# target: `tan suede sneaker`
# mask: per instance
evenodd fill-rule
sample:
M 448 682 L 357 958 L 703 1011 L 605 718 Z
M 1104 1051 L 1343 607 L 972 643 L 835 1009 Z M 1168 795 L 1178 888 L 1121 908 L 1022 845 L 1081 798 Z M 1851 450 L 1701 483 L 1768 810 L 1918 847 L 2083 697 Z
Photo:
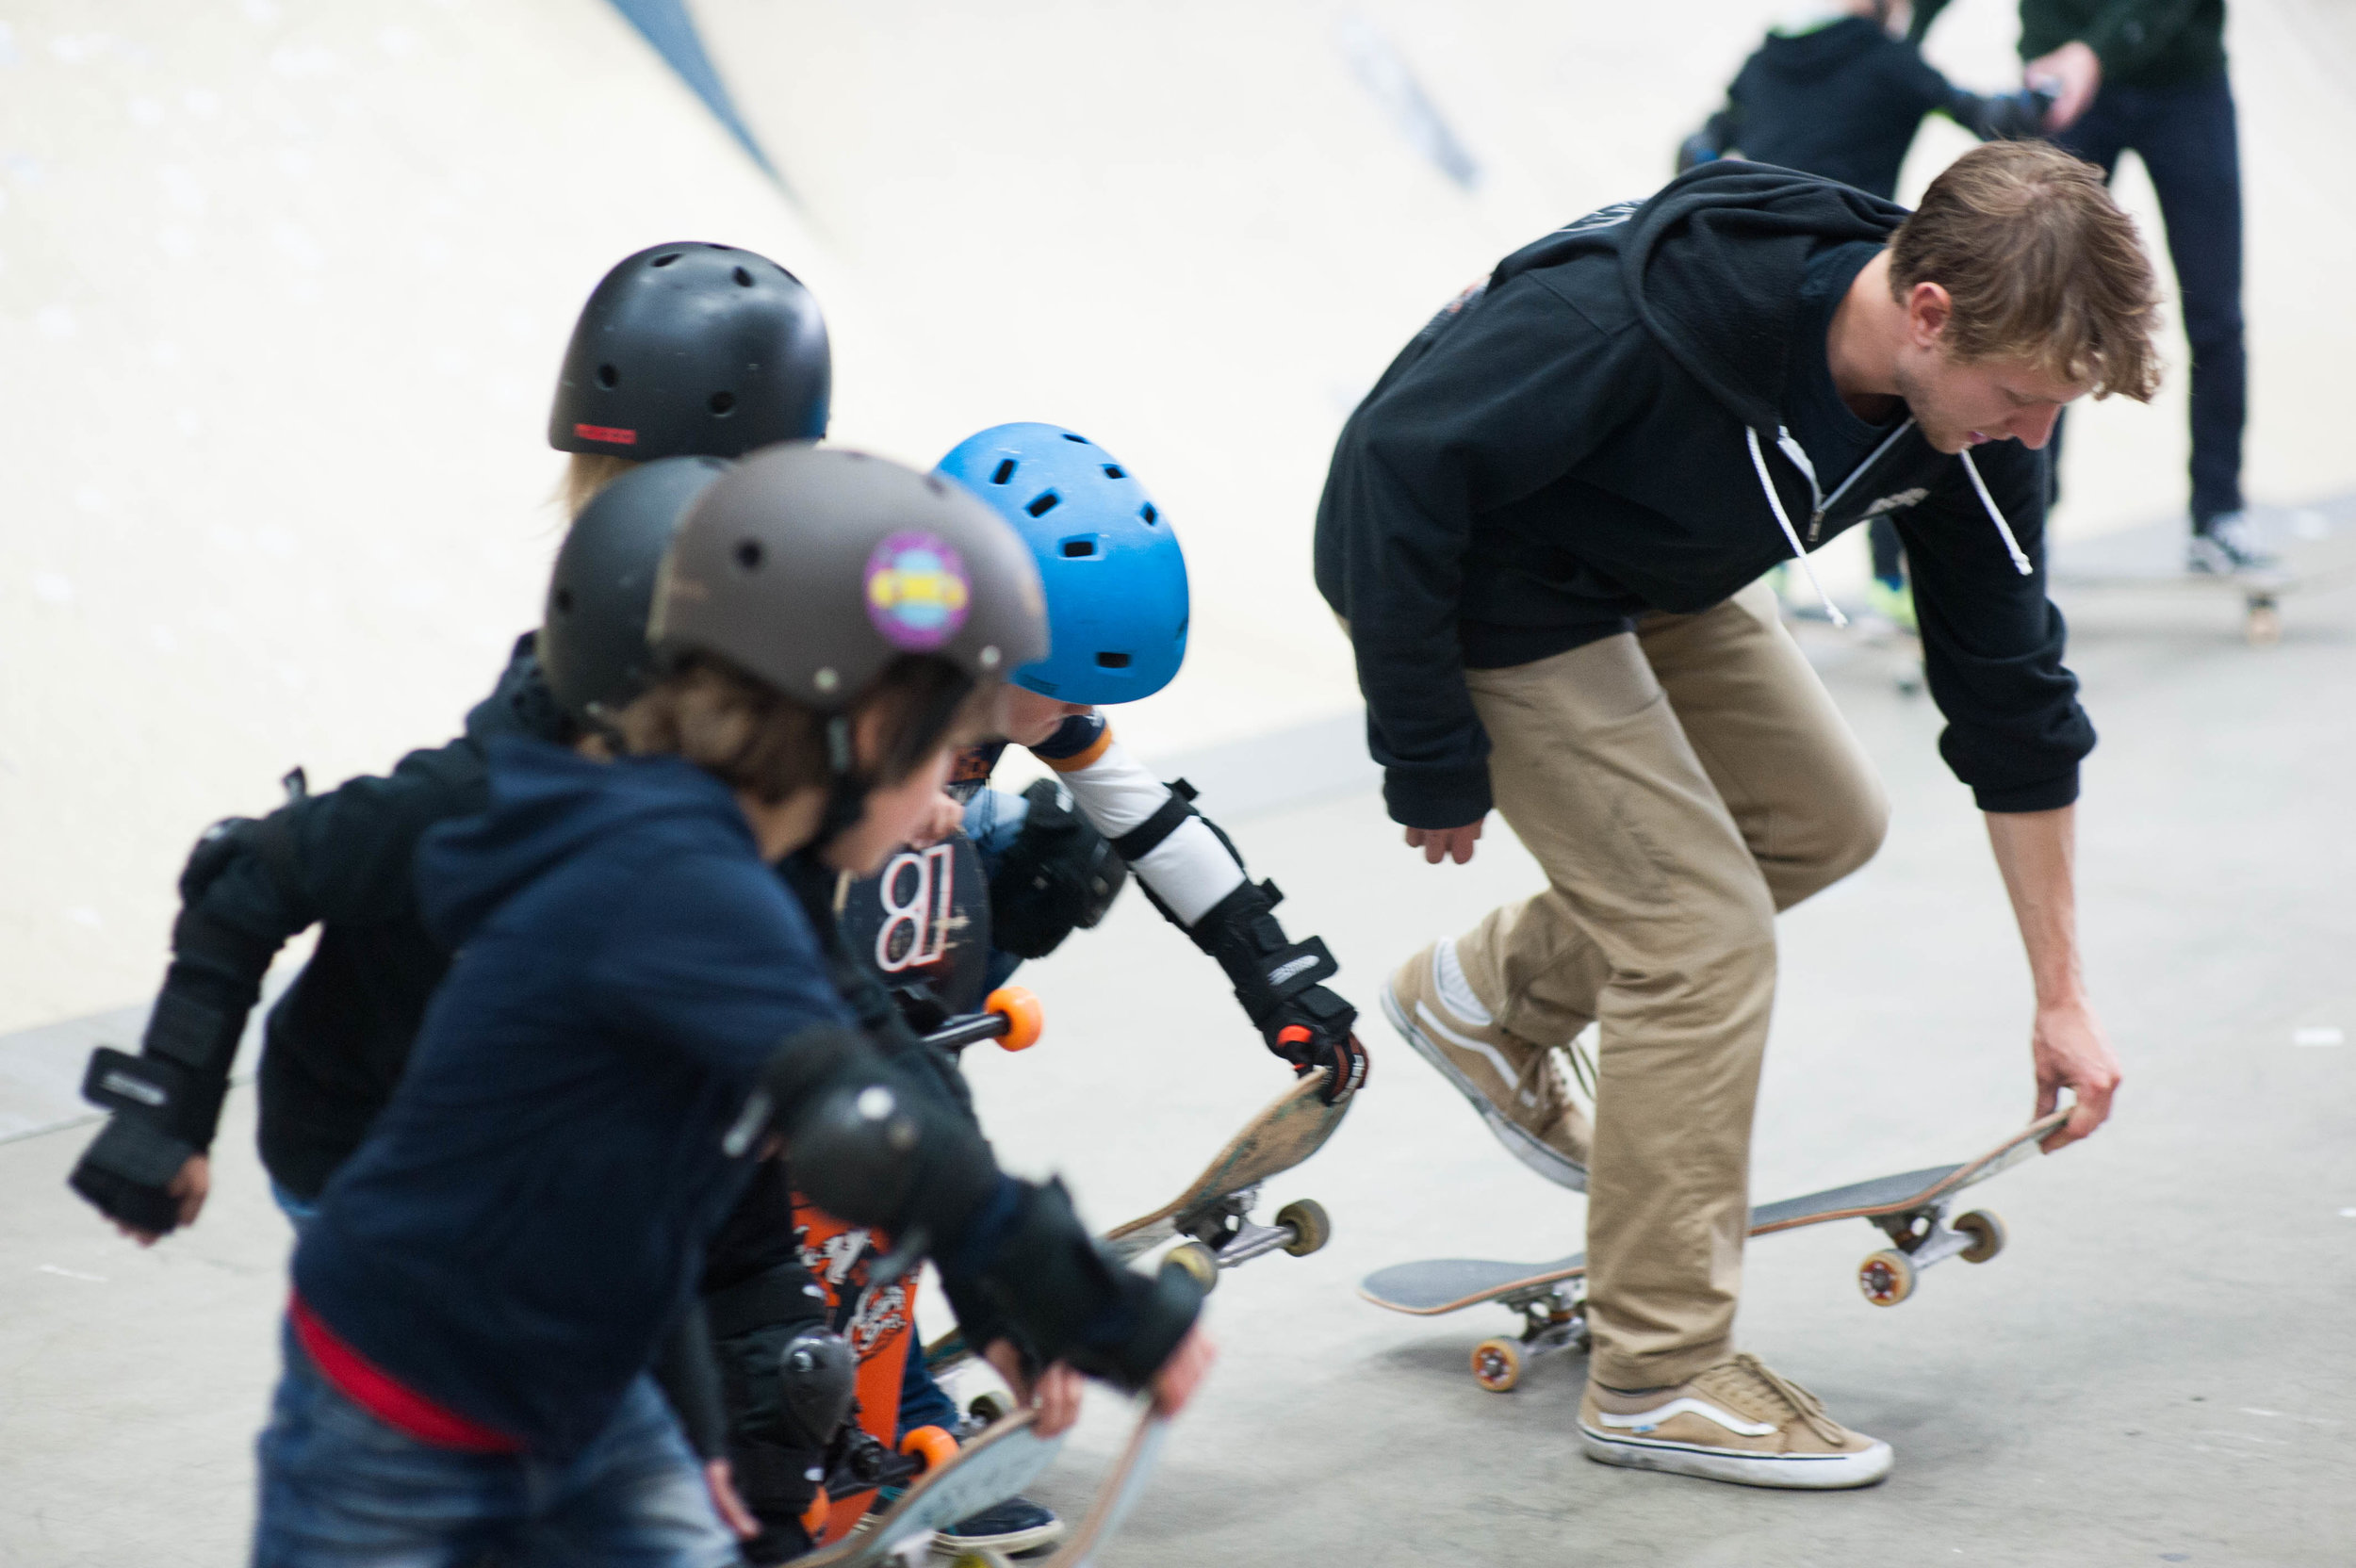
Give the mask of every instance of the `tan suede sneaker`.
M 1830 1419 L 1818 1396 L 1775 1373 L 1749 1354 L 1737 1354 L 1674 1388 L 1636 1395 L 1615 1393 L 1590 1380 L 1580 1405 L 1581 1443 L 1588 1457 L 1602 1462 L 1762 1487 L 1799 1489 L 1840 1489 L 1869 1485 L 1885 1478 L 1892 1463 L 1892 1451 L 1887 1443 L 1850 1431 Z
M 1453 940 L 1444 940 L 1420 951 L 1395 973 L 1380 999 L 1386 1017 L 1411 1046 L 1433 1065 L 1469 1100 L 1502 1143 L 1528 1166 L 1557 1184 L 1584 1192 L 1593 1125 L 1557 1059 L 1558 1050 L 1538 1045 L 1497 1024 L 1464 980 Z

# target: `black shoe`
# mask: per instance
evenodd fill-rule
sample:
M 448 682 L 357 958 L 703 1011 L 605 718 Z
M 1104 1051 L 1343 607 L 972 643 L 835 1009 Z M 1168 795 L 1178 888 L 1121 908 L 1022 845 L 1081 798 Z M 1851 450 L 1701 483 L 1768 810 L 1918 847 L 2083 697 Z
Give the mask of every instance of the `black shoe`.
M 1054 1512 L 1026 1499 L 1015 1497 L 938 1532 L 933 1549 L 941 1555 L 954 1556 L 961 1552 L 987 1550 L 1008 1554 L 1034 1550 L 1061 1539 L 1066 1527 Z
M 2236 511 L 2219 514 L 2198 524 L 2187 549 L 2187 566 L 2194 572 L 2226 576 L 2266 568 L 2277 564 L 2277 558 L 2257 546 L 2245 513 Z

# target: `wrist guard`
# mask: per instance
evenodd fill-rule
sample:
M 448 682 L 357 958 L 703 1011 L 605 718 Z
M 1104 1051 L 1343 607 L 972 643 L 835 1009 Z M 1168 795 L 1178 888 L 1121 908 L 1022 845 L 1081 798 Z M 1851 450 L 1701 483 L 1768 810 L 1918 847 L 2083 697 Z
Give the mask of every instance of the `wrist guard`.
M 978 1267 L 957 1267 L 965 1259 L 943 1260 L 942 1278 L 971 1343 L 978 1348 L 997 1338 L 1012 1338 L 1035 1366 L 1065 1362 L 1083 1373 L 1134 1391 L 1145 1385 L 1168 1359 L 1200 1314 L 1202 1288 L 1174 1265 L 1152 1278 L 1119 1266 L 1100 1250 L 1079 1220 L 1059 1180 L 1041 1187 L 1021 1183 L 1013 1212 Z
M 990 881 L 991 940 L 996 948 L 1022 958 L 1040 958 L 1051 953 L 1074 929 L 1092 929 L 1104 918 L 1128 878 L 1126 863 L 1087 820 L 1065 805 L 1056 782 L 1042 778 L 1023 790 L 1028 810 L 1015 841 L 1005 853 Z
M 1292 942 L 1271 912 L 1284 896 L 1272 882 L 1244 883 L 1204 914 L 1187 935 L 1220 964 L 1248 1017 L 1275 1049 L 1285 1027 L 1304 1025 L 1319 1037 L 1347 1034 L 1356 1016 L 1352 1007 L 1320 983 L 1338 972 L 1338 966 L 1320 938 Z
M 204 895 L 238 855 L 254 852 L 263 824 L 233 818 L 207 829 L 192 852 L 179 883 L 185 905 L 172 933 L 174 958 L 149 1019 L 138 1056 L 102 1046 L 92 1053 L 82 1087 L 84 1099 L 114 1114 L 69 1175 L 69 1185 L 109 1217 L 141 1232 L 161 1234 L 176 1229 L 178 1203 L 166 1189 L 187 1161 L 209 1149 L 241 1037 L 275 948 L 205 910 Z

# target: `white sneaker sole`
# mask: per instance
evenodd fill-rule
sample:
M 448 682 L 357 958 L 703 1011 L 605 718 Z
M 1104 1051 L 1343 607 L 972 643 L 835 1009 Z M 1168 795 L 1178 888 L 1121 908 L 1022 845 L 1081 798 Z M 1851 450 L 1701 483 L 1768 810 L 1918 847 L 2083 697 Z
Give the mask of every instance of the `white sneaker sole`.
M 1067 1527 L 1059 1518 L 1039 1526 L 992 1536 L 951 1536 L 945 1532 L 936 1533 L 929 1548 L 936 1558 L 952 1560 L 967 1554 L 993 1553 L 1009 1555 L 1033 1551 L 1062 1540 Z
M 1877 1440 L 1857 1452 L 1816 1455 L 1767 1456 L 1629 1436 L 1600 1434 L 1580 1423 L 1581 1445 L 1587 1458 L 1603 1463 L 1763 1488 L 1803 1490 L 1833 1490 L 1863 1487 L 1882 1480 L 1891 1469 L 1893 1455 L 1889 1444 Z
M 1387 980 L 1380 990 L 1380 1004 L 1388 1022 L 1413 1049 L 1432 1065 L 1474 1106 L 1493 1134 L 1518 1160 L 1548 1181 L 1583 1194 L 1588 1188 L 1587 1170 L 1508 1119 L 1449 1058 L 1446 1049 L 1432 1039 L 1408 1017 Z

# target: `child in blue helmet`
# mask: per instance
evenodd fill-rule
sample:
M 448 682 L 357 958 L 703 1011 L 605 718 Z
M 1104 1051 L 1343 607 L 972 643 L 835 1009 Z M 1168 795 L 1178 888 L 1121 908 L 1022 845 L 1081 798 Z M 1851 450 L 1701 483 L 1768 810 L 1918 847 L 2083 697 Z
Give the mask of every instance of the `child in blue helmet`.
M 1147 697 L 1167 685 L 1185 661 L 1189 604 L 1184 556 L 1173 531 L 1140 484 L 1111 454 L 1077 433 L 1050 424 L 1018 423 L 986 429 L 951 449 L 935 470 L 966 485 L 1006 519 L 1031 547 L 1047 594 L 1051 645 L 1048 657 L 1016 670 L 1006 694 L 1006 741 L 967 753 L 952 782 L 972 792 L 967 826 L 994 866 L 990 895 L 1000 978 L 1020 956 L 1044 956 L 1073 928 L 1093 925 L 1120 886 L 1121 867 L 1134 874 L 1156 907 L 1223 968 L 1239 1002 L 1271 1051 L 1300 1073 L 1328 1069 L 1327 1098 L 1338 1102 L 1363 1085 L 1367 1058 L 1351 1032 L 1355 1010 L 1322 984 L 1338 970 L 1321 939 L 1289 940 L 1271 912 L 1280 897 L 1271 884 L 1252 882 L 1233 841 L 1195 809 L 1188 785 L 1162 783 L 1120 745 L 1100 708 Z M 1006 743 L 1024 744 L 1057 775 L 1015 799 L 983 787 Z M 1117 859 L 1105 865 L 1091 838 L 1066 829 L 1066 792 L 1081 820 L 1107 843 Z
M 1102 708 L 1151 696 L 1176 677 L 1185 658 L 1190 604 L 1183 551 L 1170 523 L 1124 465 L 1083 435 L 1047 423 L 1013 423 L 984 430 L 954 448 L 935 468 L 979 495 L 1032 547 L 1047 598 L 1051 652 L 1016 671 L 1005 690 L 1003 738 L 961 753 L 949 783 L 988 884 L 990 939 L 986 983 L 941 928 L 960 923 L 954 913 L 917 931 L 921 905 L 936 897 L 963 908 L 966 882 L 951 864 L 925 874 L 886 872 L 891 893 L 874 944 L 879 967 L 908 1001 L 911 981 L 953 992 L 915 1004 L 961 1010 L 976 989 L 1001 986 L 1024 958 L 1046 956 L 1073 930 L 1094 927 L 1132 872 L 1156 907 L 1223 968 L 1248 1017 L 1272 1051 L 1298 1073 L 1327 1069 L 1325 1096 L 1337 1102 L 1364 1085 L 1367 1056 L 1352 1032 L 1355 1009 L 1323 984 L 1338 968 L 1319 939 L 1291 942 L 1271 912 L 1281 894 L 1250 877 L 1232 839 L 1195 809 L 1190 786 L 1162 783 L 1117 741 Z M 1018 1497 L 943 1531 L 942 1547 L 1025 1552 L 1049 1544 L 1062 1529 L 1049 1511 Z M 916 1354 L 908 1357 L 899 1429 L 955 1424 L 958 1412 Z M 1055 773 L 1018 795 L 988 787 L 1006 745 L 1023 744 Z M 969 852 L 946 843 L 928 852 L 942 859 Z

